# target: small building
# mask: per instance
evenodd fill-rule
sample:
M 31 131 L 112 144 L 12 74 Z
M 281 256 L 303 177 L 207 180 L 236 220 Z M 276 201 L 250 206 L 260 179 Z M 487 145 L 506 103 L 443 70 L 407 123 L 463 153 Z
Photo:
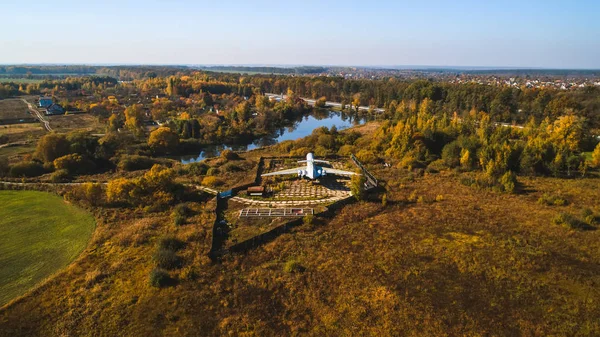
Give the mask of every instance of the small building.
M 53 102 L 52 97 L 44 96 L 39 98 L 39 107 L 47 108 L 53 104 Z
M 247 189 L 247 194 L 250 196 L 260 196 L 260 197 L 264 196 L 265 190 L 266 189 L 262 186 L 252 186 Z
M 52 104 L 46 108 L 46 115 L 59 115 L 64 113 L 64 109 L 59 105 L 57 104 Z

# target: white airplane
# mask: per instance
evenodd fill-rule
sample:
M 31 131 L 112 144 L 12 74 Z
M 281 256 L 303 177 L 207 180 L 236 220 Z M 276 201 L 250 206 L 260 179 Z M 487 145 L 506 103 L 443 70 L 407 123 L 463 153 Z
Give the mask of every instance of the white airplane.
M 350 176 L 358 174 L 354 172 L 340 170 L 331 168 L 324 168 L 320 166 L 315 165 L 315 163 L 322 163 L 329 164 L 328 161 L 314 159 L 313 153 L 308 153 L 305 160 L 299 161 L 299 163 L 306 163 L 306 166 L 289 169 L 263 174 L 261 175 L 264 177 L 268 176 L 285 175 L 297 174 L 299 178 L 300 177 L 304 177 L 308 178 L 312 180 L 329 175 L 334 174 L 332 175 Z

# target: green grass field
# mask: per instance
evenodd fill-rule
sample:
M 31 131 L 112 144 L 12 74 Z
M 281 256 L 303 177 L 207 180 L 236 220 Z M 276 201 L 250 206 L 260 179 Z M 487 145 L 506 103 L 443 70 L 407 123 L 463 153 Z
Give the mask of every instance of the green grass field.
M 95 227 L 95 220 L 93 216 L 84 210 L 65 203 L 61 197 L 48 193 L 32 191 L 0 191 L 0 268 L 0 306 L 5 304 L 12 299 L 23 294 L 43 280 L 67 265 L 76 258 L 85 247 Z

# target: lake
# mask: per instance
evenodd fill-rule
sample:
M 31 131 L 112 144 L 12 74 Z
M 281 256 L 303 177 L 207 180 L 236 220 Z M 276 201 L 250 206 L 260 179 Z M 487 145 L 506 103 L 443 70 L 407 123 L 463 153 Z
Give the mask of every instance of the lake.
M 339 112 L 329 112 L 325 114 L 319 114 L 306 116 L 301 120 L 288 127 L 276 131 L 272 136 L 260 138 L 251 143 L 234 145 L 207 145 L 199 154 L 179 156 L 179 160 L 184 164 L 187 164 L 200 161 L 207 158 L 219 156 L 221 152 L 226 149 L 231 149 L 235 151 L 246 151 L 262 147 L 276 144 L 283 141 L 300 139 L 309 135 L 317 128 L 322 127 L 330 128 L 335 125 L 338 130 L 342 130 L 357 125 L 365 124 L 366 119 Z

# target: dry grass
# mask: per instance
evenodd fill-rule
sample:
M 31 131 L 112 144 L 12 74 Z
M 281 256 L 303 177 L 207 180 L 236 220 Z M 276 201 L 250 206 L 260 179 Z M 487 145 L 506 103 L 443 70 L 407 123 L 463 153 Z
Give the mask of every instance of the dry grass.
M 44 131 L 44 130 L 40 123 L 25 123 L 23 124 L 18 124 L 4 125 L 0 126 L 0 134 L 10 135 L 14 134 L 18 134 L 31 132 L 38 131 Z
M 376 173 L 394 180 L 388 191 L 388 207 L 383 207 L 380 202 L 365 202 L 346 207 L 332 220 L 321 220 L 319 226 L 301 227 L 244 256 L 230 256 L 215 265 L 206 258 L 210 244 L 213 217 L 208 216 L 214 203 L 192 205 L 196 212 L 187 225 L 176 227 L 169 222 L 167 213 L 149 216 L 127 210 L 101 210 L 105 222 L 98 226 L 92 245 L 75 264 L 34 294 L 0 311 L 0 325 L 6 335 L 118 335 L 122 336 L 205 335 L 315 336 L 400 335 L 422 336 L 489 335 L 572 335 L 591 336 L 600 334 L 600 292 L 597 286 L 600 282 L 600 231 L 576 231 L 551 223 L 558 212 L 578 213 L 584 206 L 597 209 L 600 187 L 597 179 L 565 180 L 549 178 L 522 179 L 527 194 L 509 195 L 463 186 L 453 174 L 427 175 L 423 178 L 407 179 L 404 171 L 390 169 Z M 165 235 L 174 236 L 186 242 L 186 247 L 179 253 L 184 262 L 182 268 L 169 272 L 177 281 L 175 286 L 158 290 L 148 285 L 148 275 L 154 266 L 151 259 L 156 241 Z M 558 189 L 571 199 L 569 206 L 545 206 L 536 202 L 541 195 Z
M 97 117 L 93 116 L 89 114 L 74 114 L 72 115 L 62 115 L 48 116 L 52 129 L 58 132 L 67 132 L 77 130 L 84 130 L 94 132 L 104 132 L 106 126 L 98 121 Z
M 5 119 L 30 118 L 32 117 L 28 112 L 27 106 L 24 102 L 19 99 L 5 99 L 0 101 L 0 120 Z

